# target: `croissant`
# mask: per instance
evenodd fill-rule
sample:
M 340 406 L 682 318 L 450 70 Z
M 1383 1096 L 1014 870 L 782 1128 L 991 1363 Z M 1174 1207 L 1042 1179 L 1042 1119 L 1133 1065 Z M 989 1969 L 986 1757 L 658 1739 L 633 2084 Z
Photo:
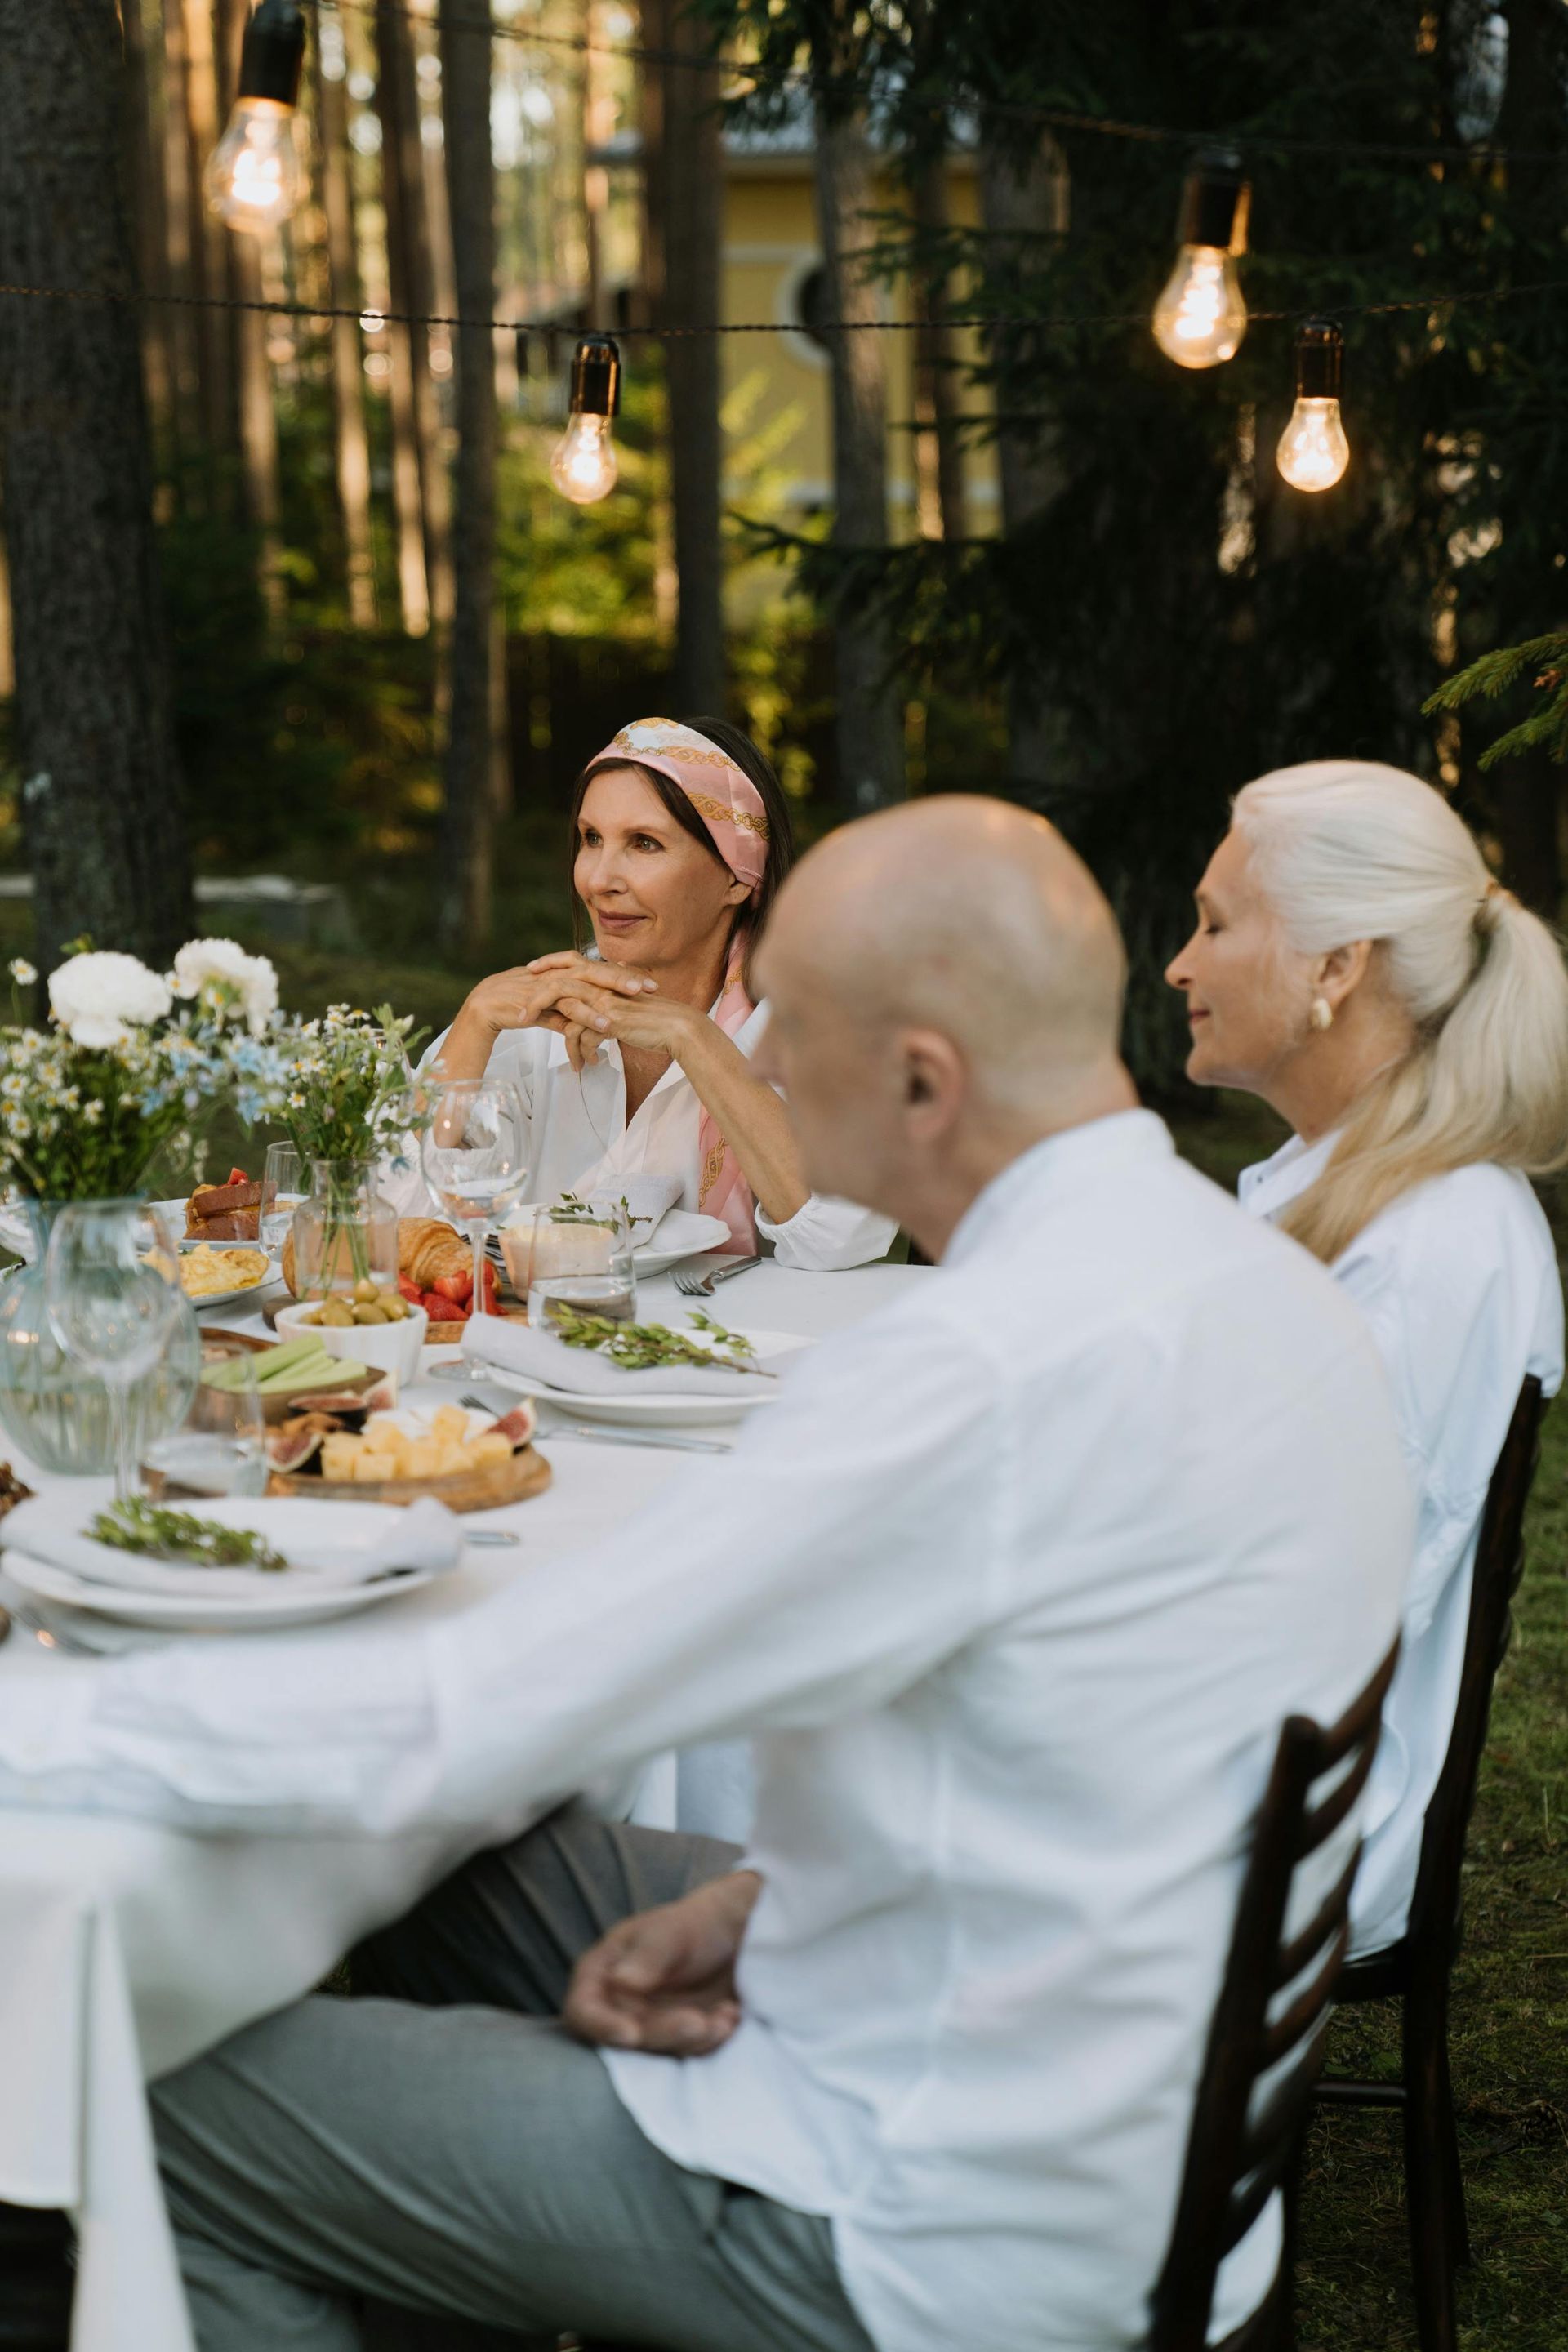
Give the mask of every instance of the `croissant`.
M 407 1219 L 398 1222 L 398 1269 L 422 1290 L 429 1289 L 441 1276 L 471 1271 L 471 1248 L 447 1225 L 436 1219 Z

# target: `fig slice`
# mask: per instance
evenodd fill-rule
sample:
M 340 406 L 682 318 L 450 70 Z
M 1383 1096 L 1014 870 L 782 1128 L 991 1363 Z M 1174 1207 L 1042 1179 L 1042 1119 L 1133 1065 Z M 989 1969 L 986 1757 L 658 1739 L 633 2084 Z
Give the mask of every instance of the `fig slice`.
M 310 1469 L 319 1469 L 319 1454 L 325 1431 L 316 1424 L 324 1417 L 313 1415 L 296 1423 L 284 1423 L 268 1434 L 267 1447 L 269 1462 L 274 1470 L 286 1475 L 296 1475 Z
M 515 1454 L 529 1444 L 536 1427 L 537 1416 L 535 1409 L 531 1402 L 525 1401 L 491 1423 L 484 1434 L 498 1433 L 507 1439 Z

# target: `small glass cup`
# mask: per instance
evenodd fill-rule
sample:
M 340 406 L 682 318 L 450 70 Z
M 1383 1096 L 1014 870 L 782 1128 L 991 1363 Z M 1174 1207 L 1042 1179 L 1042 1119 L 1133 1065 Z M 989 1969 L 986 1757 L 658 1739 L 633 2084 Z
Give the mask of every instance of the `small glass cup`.
M 281 1142 L 269 1145 L 265 1160 L 258 1219 L 258 1243 L 275 1265 L 280 1261 L 283 1247 L 291 1229 L 294 1212 L 309 1196 L 305 1169 L 298 1152 L 290 1143 Z
M 155 1505 L 229 1496 L 256 1496 L 264 1494 L 269 1478 L 263 1404 L 257 1387 L 254 1352 L 237 1342 L 203 1335 L 199 1377 L 186 1415 L 174 1427 L 141 1443 L 138 1475 L 142 1495 Z
M 542 1325 L 552 1319 L 552 1307 L 598 1316 L 618 1323 L 636 1320 L 636 1286 L 632 1236 L 623 1217 L 539 1207 L 524 1210 L 500 1233 L 500 1244 L 514 1291 L 526 1303 L 531 1322 Z
M 53 1227 L 45 1263 L 45 1305 L 55 1336 L 68 1356 L 99 1379 L 109 1391 L 114 1438 L 116 1499 L 126 1499 L 132 1492 L 132 1391 L 146 1380 L 184 1330 L 188 1339 L 195 1316 L 179 1283 L 177 1245 L 156 1213 L 142 1199 L 76 1202 L 63 1207 Z

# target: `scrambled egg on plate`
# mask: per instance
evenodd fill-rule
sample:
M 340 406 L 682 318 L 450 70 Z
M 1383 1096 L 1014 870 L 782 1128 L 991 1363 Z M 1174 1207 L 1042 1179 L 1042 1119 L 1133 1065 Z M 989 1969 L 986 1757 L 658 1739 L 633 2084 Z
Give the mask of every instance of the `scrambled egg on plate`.
M 187 1297 L 195 1299 L 261 1285 L 270 1271 L 269 1261 L 263 1251 L 243 1248 L 220 1250 L 201 1243 L 193 1249 L 181 1254 L 179 1264 L 181 1284 Z

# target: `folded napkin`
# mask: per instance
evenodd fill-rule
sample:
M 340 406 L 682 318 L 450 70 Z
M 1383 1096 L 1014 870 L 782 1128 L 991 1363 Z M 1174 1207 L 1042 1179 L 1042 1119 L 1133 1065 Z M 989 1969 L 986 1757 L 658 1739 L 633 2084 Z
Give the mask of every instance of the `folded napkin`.
M 297 1582 L 316 1589 L 361 1585 L 396 1570 L 444 1572 L 456 1565 L 462 1550 L 462 1531 L 457 1517 L 433 1497 L 423 1497 L 409 1507 L 363 1503 L 261 1498 L 174 1505 L 196 1517 L 258 1530 L 289 1562 L 288 1571 L 209 1567 L 161 1559 L 103 1544 L 84 1532 L 97 1510 L 76 1496 L 45 1493 L 19 1505 L 0 1522 L 0 1543 L 98 1584 L 187 1598 L 251 1598 Z
M 696 1365 L 676 1365 L 639 1370 L 626 1370 L 595 1349 L 569 1346 L 546 1330 L 489 1316 L 471 1317 L 464 1330 L 460 1349 L 465 1359 L 479 1364 L 494 1364 L 549 1388 L 603 1397 L 664 1394 L 726 1396 L 754 1390 L 770 1376 L 718 1364 L 710 1370 Z
M 620 1210 L 623 1200 L 633 1223 L 633 1243 L 639 1246 L 647 1244 L 664 1215 L 678 1203 L 682 1189 L 682 1177 L 648 1171 L 623 1176 L 601 1168 L 587 1179 L 579 1192 L 597 1216 L 613 1216 Z

